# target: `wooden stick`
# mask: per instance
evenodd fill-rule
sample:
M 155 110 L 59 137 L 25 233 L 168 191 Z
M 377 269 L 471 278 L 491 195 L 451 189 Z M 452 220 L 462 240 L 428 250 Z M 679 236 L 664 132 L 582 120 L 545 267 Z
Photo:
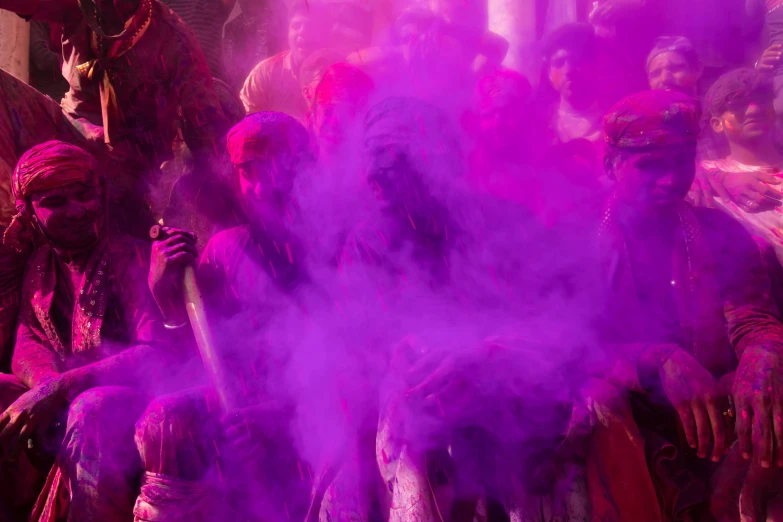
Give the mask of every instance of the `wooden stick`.
M 226 413 L 242 408 L 244 402 L 229 383 L 230 372 L 219 354 L 208 323 L 202 297 L 197 282 L 193 267 L 187 266 L 184 272 L 183 290 L 185 304 L 189 319 L 201 358 L 211 383 L 217 393 L 221 406 Z M 155 240 L 165 239 L 165 234 L 162 228 L 157 225 L 151 228 L 150 237 Z

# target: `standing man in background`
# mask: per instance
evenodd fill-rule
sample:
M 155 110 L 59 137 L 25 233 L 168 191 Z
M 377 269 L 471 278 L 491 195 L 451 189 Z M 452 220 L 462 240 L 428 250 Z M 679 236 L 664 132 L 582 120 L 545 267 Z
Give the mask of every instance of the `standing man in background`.
M 234 7 L 236 0 L 160 0 L 163 4 L 167 6 L 176 14 L 192 29 L 201 48 L 213 77 L 223 80 L 227 79 L 223 57 L 223 28 Z
M 291 6 L 288 30 L 288 39 L 289 49 L 267 59 L 255 66 L 245 81 L 240 94 L 243 103 L 248 114 L 267 111 L 282 112 L 304 121 L 308 108 L 299 83 L 299 72 L 303 61 L 315 51 L 323 47 L 326 31 L 332 29 L 323 16 L 323 6 L 301 2 Z

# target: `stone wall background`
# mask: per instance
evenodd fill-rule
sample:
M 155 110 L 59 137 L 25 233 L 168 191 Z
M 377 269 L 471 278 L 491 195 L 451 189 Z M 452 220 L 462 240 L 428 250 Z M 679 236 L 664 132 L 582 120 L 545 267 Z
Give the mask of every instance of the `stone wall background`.
M 29 80 L 29 28 L 30 24 L 11 12 L 0 10 L 0 68 L 10 73 L 16 77 L 26 82 Z

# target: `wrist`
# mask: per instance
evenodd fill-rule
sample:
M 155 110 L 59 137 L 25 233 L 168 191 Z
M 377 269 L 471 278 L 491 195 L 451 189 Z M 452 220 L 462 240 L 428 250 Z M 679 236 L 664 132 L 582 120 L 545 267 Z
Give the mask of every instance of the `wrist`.
M 174 299 L 166 297 L 157 297 L 156 295 L 155 300 L 163 318 L 164 325 L 171 326 L 178 326 L 187 323 L 188 319 L 187 313 L 182 299 Z
M 724 184 L 728 173 L 721 170 L 708 170 L 707 175 L 712 177 L 715 180 L 722 185 Z

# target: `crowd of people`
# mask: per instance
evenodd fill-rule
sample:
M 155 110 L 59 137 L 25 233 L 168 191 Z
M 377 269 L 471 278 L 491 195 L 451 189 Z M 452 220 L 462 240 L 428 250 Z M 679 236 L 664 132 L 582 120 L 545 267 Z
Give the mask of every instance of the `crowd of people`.
M 350 2 L 238 0 L 241 14 L 229 20 L 236 0 L 0 0 L 0 7 L 31 21 L 31 85 L 0 71 L 0 522 L 350 521 L 355 522 L 783 522 L 783 178 L 780 1 L 735 2 L 604 0 L 576 3 L 570 23 L 554 23 L 566 2 L 538 0 L 539 78 L 503 66 L 510 43 L 488 29 L 487 13 L 466 1 L 399 4 L 392 24 L 379 35 L 376 6 Z

